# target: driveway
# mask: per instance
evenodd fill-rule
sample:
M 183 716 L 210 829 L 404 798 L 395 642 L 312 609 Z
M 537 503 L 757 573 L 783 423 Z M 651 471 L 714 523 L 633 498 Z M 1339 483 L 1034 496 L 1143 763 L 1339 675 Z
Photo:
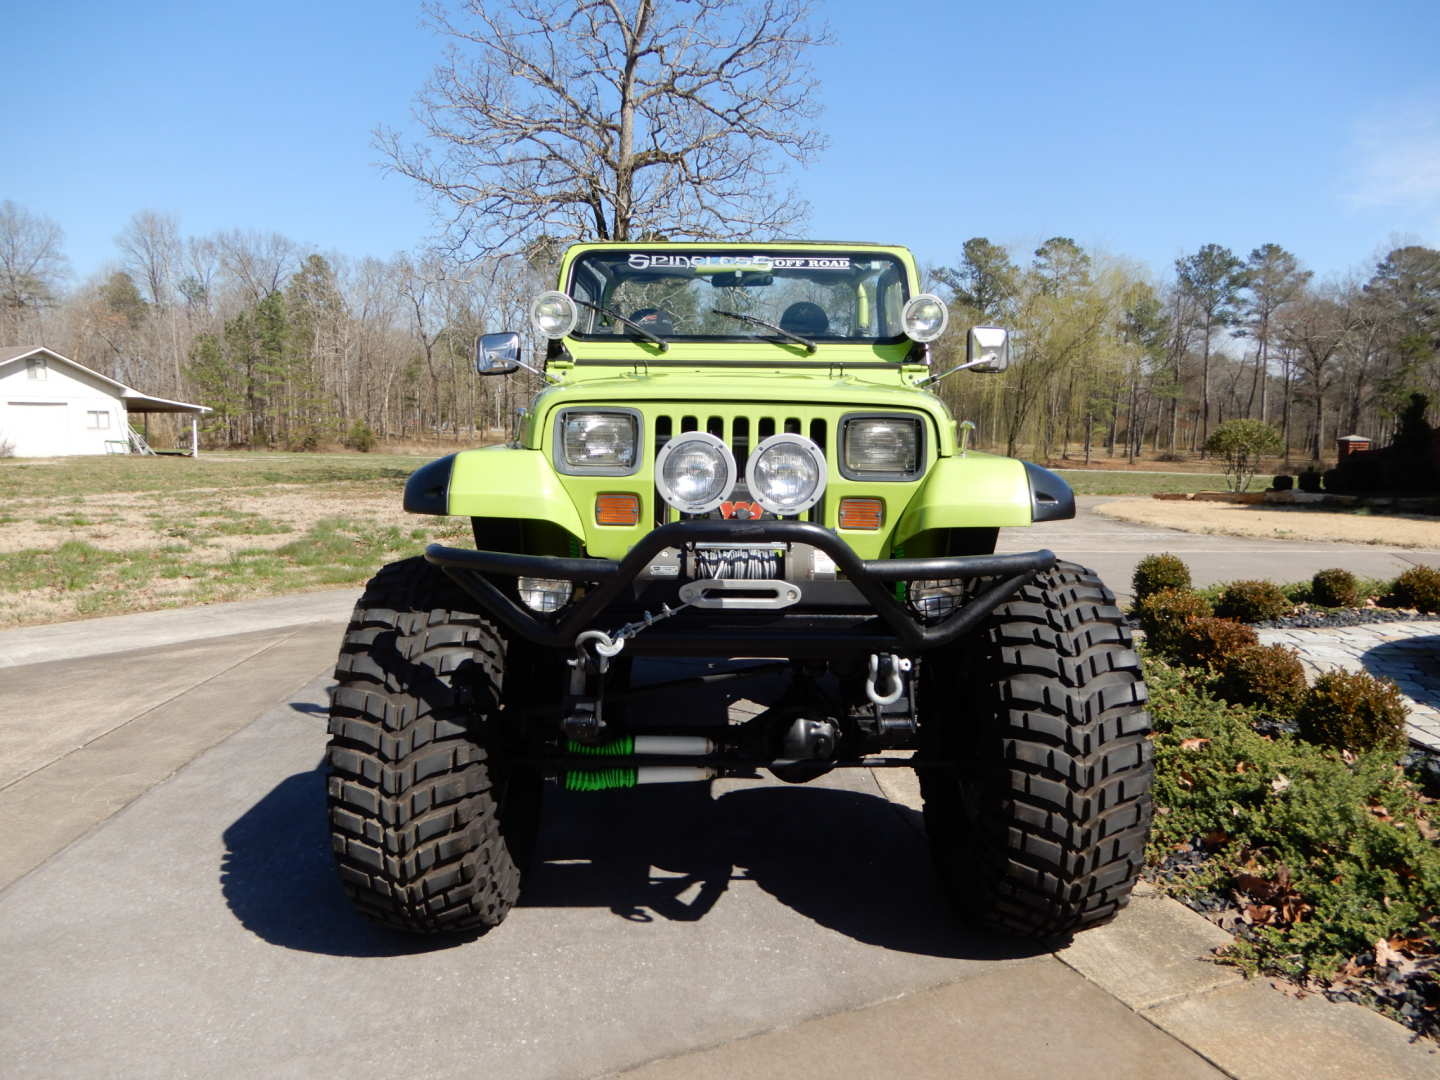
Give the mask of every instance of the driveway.
M 1194 584 L 1202 586 L 1225 581 L 1260 578 L 1282 583 L 1308 580 L 1317 570 L 1340 566 L 1362 577 L 1389 578 L 1415 565 L 1440 566 L 1440 552 L 1369 545 L 1269 540 L 1196 533 L 1131 524 L 1093 513 L 1095 507 L 1121 499 L 1147 497 L 1081 496 L 1077 498 L 1077 515 L 1073 520 L 1038 524 L 1025 529 L 1001 529 L 997 550 L 1008 553 L 1046 547 L 1061 557 L 1094 568 L 1121 600 L 1129 601 L 1134 565 L 1146 555 L 1163 552 L 1179 555 L 1189 566 Z
M 501 928 L 468 943 L 386 934 L 357 918 L 339 890 L 327 850 L 322 766 L 326 690 L 349 596 L 342 592 L 0 633 L 0 836 L 1 1059 L 6 1077 L 101 1076 L 600 1077 L 636 1069 L 644 1078 L 789 1077 L 816 1070 L 830 1077 L 1007 1078 L 1430 1076 L 1436 1061 L 1397 1025 L 1359 1007 L 1293 999 L 1203 959 L 1226 935 L 1171 900 L 1143 893 L 1120 919 L 1053 953 L 977 935 L 950 918 L 928 867 L 912 774 L 837 772 L 799 788 L 772 781 L 661 786 L 612 795 L 550 795 L 537 864 L 520 904 Z M 1128 582 L 1126 561 L 1194 539 L 1186 558 L 1252 544 L 1218 537 L 1137 537 L 1088 514 L 1075 524 L 1047 527 L 1045 543 Z M 761 679 L 697 703 L 699 710 L 747 712 L 778 687 Z M 650 706 L 697 713 L 695 698 Z

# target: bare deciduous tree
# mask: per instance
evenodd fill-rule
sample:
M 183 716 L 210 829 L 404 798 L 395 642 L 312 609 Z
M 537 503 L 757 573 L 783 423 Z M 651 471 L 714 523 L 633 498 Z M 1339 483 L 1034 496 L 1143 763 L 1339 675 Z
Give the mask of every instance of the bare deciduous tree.
M 134 214 L 115 241 L 123 256 L 125 267 L 146 295 L 147 301 L 160 308 L 168 306 L 171 301 L 176 270 L 183 251 L 177 218 L 151 210 L 143 210 Z
M 278 290 L 296 267 L 297 255 L 294 244 L 287 238 L 277 233 L 263 234 L 255 232 L 245 232 L 238 229 L 216 235 L 215 242 L 220 263 L 225 272 L 239 284 L 254 304 Z
M 33 311 L 54 302 L 57 285 L 68 271 L 68 263 L 61 249 L 63 233 L 59 225 L 49 219 L 35 215 L 11 201 L 0 202 L 0 314 L 3 318 L 0 328 L 5 343 L 17 343 L 20 325 Z
M 811 28 L 809 0 L 574 0 L 558 4 L 521 0 L 505 4 L 467 0 L 464 24 L 436 3 L 427 10 L 436 28 L 455 42 L 418 100 L 417 117 L 435 147 L 405 145 L 396 131 L 378 130 L 376 139 L 395 170 L 422 183 L 449 212 L 452 239 L 458 247 L 488 252 L 522 245 L 546 234 L 578 239 L 701 238 L 772 232 L 800 220 L 807 208 L 798 198 L 773 190 L 787 156 L 803 164 L 824 146 L 823 137 L 809 125 L 818 112 L 806 51 L 829 40 L 824 30 Z

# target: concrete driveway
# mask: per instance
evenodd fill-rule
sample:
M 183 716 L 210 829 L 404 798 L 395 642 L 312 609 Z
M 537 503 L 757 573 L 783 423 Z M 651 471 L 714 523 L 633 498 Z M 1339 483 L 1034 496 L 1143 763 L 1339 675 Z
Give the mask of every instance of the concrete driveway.
M 379 932 L 353 915 L 336 884 L 327 849 L 322 771 L 327 678 L 352 595 L 345 592 L 102 620 L 0 635 L 0 958 L 0 1058 L 5 1076 L 586 1077 L 790 1077 L 815 1070 L 832 1077 L 1326 1077 L 1434 1075 L 1438 1059 L 1397 1026 L 1361 1008 L 1290 998 L 1204 959 L 1227 936 L 1172 901 L 1144 892 L 1118 921 L 1053 954 L 977 936 L 949 918 L 928 868 L 911 774 L 836 773 L 803 788 L 764 782 L 646 788 L 620 796 L 551 796 L 537 865 L 520 905 L 502 927 L 470 943 L 436 942 Z M 746 709 L 745 700 L 713 698 L 705 707 Z M 758 682 L 743 692 L 759 699 L 775 687 Z
M 997 551 L 1010 552 L 1049 548 L 1062 558 L 1094 568 L 1121 600 L 1130 600 L 1130 583 L 1135 564 L 1145 555 L 1166 552 L 1177 554 L 1189 565 L 1194 583 L 1200 586 L 1241 579 L 1267 579 L 1280 583 L 1308 580 L 1317 570 L 1339 566 L 1363 577 L 1393 577 L 1414 565 L 1440 566 L 1440 550 L 1389 549 L 1382 543 L 1366 545 L 1257 539 L 1193 533 L 1128 523 L 1094 513 L 1094 508 L 1109 502 L 1143 496 L 1081 496 L 1077 498 L 1077 516 L 1073 520 L 1039 524 L 1025 529 L 1001 529 Z

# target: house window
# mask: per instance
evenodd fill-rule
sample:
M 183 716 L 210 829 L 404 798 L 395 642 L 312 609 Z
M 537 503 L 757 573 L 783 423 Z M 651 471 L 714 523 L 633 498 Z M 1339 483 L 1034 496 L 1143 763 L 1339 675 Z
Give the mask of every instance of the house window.
M 107 411 L 97 411 L 93 410 L 87 412 L 87 428 L 95 430 L 110 428 L 110 413 Z
M 45 358 L 40 358 L 32 357 L 27 360 L 27 375 L 30 380 L 42 381 L 47 378 L 48 365 Z

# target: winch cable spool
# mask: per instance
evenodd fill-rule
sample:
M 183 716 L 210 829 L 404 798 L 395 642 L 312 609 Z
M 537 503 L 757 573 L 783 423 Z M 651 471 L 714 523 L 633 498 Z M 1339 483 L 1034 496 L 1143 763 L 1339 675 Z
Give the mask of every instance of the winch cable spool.
M 695 554 L 696 577 L 702 578 L 757 580 L 776 579 L 782 572 L 782 560 L 779 552 L 748 549 L 696 549 Z

